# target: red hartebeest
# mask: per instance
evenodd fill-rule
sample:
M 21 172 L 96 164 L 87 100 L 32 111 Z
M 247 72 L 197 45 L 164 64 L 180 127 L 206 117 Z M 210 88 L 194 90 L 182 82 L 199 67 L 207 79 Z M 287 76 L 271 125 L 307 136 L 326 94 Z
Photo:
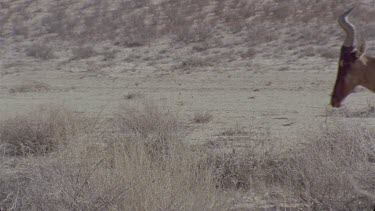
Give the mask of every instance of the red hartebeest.
M 365 42 L 357 48 L 355 44 L 356 38 L 356 30 L 354 26 L 347 19 L 348 15 L 352 12 L 353 8 L 351 8 L 340 16 L 339 15 L 338 22 L 341 27 L 346 33 L 346 37 L 342 46 L 339 61 L 337 78 L 336 80 L 331 99 L 331 105 L 334 107 L 340 107 L 342 102 L 353 90 L 356 86 L 360 85 L 374 92 L 375 92 L 375 57 L 365 56 L 366 50 Z

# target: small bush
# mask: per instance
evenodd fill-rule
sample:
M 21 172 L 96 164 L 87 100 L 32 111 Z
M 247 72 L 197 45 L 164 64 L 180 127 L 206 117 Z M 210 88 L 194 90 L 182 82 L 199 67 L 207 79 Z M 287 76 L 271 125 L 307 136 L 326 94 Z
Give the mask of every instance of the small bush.
M 80 46 L 82 47 L 77 47 L 73 49 L 72 50 L 72 54 L 73 54 L 71 59 L 74 60 L 86 59 L 94 56 L 98 54 L 97 53 L 93 47 L 89 46 Z
M 269 131 L 246 131 L 242 128 L 237 126 L 237 128 L 230 129 L 223 132 L 217 141 L 221 147 L 209 153 L 208 159 L 209 165 L 214 167 L 216 174 L 215 173 L 217 183 L 220 188 L 236 190 L 238 189 L 245 190 L 251 190 L 268 189 L 264 187 L 275 186 L 277 179 L 277 168 L 281 159 L 279 149 L 275 143 L 269 136 Z M 216 153 L 219 151 L 223 151 L 223 153 Z
M 63 10 L 55 11 L 58 12 L 52 15 L 48 15 L 42 18 L 41 21 L 41 27 L 42 25 L 45 29 L 47 33 L 63 33 L 64 27 L 63 25 L 66 20 L 66 15 Z
M 30 46 L 26 49 L 26 55 L 32 57 L 41 59 L 46 60 L 50 59 L 55 58 L 52 48 L 44 44 L 34 44 Z
M 268 27 L 264 24 L 263 25 L 259 25 L 251 26 L 247 33 L 245 40 L 245 42 L 249 43 L 249 45 L 254 46 L 273 41 L 278 39 L 278 32 L 272 28 Z
M 331 48 L 327 47 L 318 47 L 316 50 L 319 55 L 324 58 L 331 59 L 338 59 L 339 55 L 339 54 L 336 49 Z
M 276 188 L 280 188 L 280 194 L 298 200 L 302 207 L 309 207 L 315 210 L 368 210 L 373 209 L 375 196 L 375 152 L 374 148 L 375 142 L 374 134 L 357 124 L 350 124 L 345 122 L 335 125 L 328 125 L 328 129 L 322 129 L 321 134 L 314 137 L 304 146 L 281 152 L 275 141 L 265 134 L 259 136 L 253 133 L 246 138 L 248 145 L 243 148 L 233 148 L 232 152 L 218 153 L 211 154 L 207 160 L 216 170 L 216 177 L 219 187 L 226 189 L 263 190 L 270 193 Z M 223 148 L 228 150 L 228 143 L 233 142 L 231 135 L 237 135 L 231 132 L 227 136 L 219 141 L 226 141 Z
M 0 208 L 7 210 L 11 208 L 22 210 L 143 210 L 229 210 L 231 205 L 230 200 L 224 199 L 215 187 L 214 175 L 211 168 L 202 164 L 200 155 L 181 142 L 175 117 L 169 112 L 163 112 L 155 106 L 150 105 L 135 109 L 122 109 L 112 123 L 117 126 L 112 129 L 119 129 L 115 132 L 92 133 L 81 136 L 73 142 L 69 142 L 66 146 L 49 157 L 40 158 L 36 157 L 29 157 L 27 162 L 20 168 L 13 168 L 0 164 Z M 28 178 L 25 183 L 22 183 L 24 177 Z M 22 185 L 22 189 L 18 192 L 20 185 Z
M 203 111 L 205 112 L 197 112 L 194 114 L 193 121 L 195 123 L 207 123 L 212 120 L 213 117 L 214 116 L 207 111 Z
M 189 57 L 183 61 L 178 65 L 175 68 L 177 69 L 188 70 L 200 68 L 204 68 L 207 67 L 212 66 L 212 61 L 211 63 L 210 58 L 205 58 L 193 57 Z
M 34 154 L 37 155 L 42 155 L 53 151 L 57 149 L 60 144 L 65 144 L 72 135 L 74 135 L 77 128 L 77 123 L 71 112 L 65 109 L 58 107 L 47 107 L 43 106 L 27 115 L 20 115 L 1 122 L 0 135 L 0 145 L 1 151 L 6 155 L 13 156 Z
M 15 22 L 14 24 L 13 22 L 12 30 L 12 34 L 16 36 L 20 35 L 24 35 L 23 36 L 27 37 L 29 33 L 29 29 L 23 24 L 25 23 L 19 22 Z
M 374 148 L 375 142 L 374 136 L 367 130 L 361 126 L 345 122 L 338 125 L 328 125 L 329 128 L 319 136 L 309 142 L 302 151 L 296 151 L 288 156 L 288 158 L 279 167 L 280 171 L 279 175 L 285 186 L 291 190 L 304 201 L 317 210 L 331 209 L 336 210 L 357 210 L 372 209 L 374 198 L 370 197 L 375 195 L 375 168 L 374 164 L 375 152 Z M 371 194 L 363 195 L 363 190 Z
M 190 26 L 192 25 L 188 23 L 184 23 L 181 25 L 177 25 L 173 27 L 173 30 L 172 35 L 174 35 L 175 40 L 179 42 L 189 43 L 194 42 L 203 42 L 207 40 L 212 37 L 212 27 L 206 24 L 201 24 L 194 26 Z
M 133 92 L 129 93 L 128 92 L 125 96 L 124 94 L 124 98 L 129 100 L 139 98 L 143 96 L 143 94 L 139 92 Z
M 141 108 L 135 109 L 124 109 L 121 113 L 117 114 L 116 126 L 121 132 L 129 135 L 133 141 L 141 143 L 145 148 L 148 155 L 154 159 L 162 159 L 170 154 L 170 150 L 180 144 L 178 139 L 179 131 L 179 125 L 174 115 L 169 112 L 162 112 L 157 106 L 150 104 L 144 104 Z
M 18 93 L 35 92 L 46 92 L 50 90 L 51 89 L 50 85 L 42 82 L 36 81 L 26 81 L 21 84 L 16 85 L 9 89 L 9 93 Z

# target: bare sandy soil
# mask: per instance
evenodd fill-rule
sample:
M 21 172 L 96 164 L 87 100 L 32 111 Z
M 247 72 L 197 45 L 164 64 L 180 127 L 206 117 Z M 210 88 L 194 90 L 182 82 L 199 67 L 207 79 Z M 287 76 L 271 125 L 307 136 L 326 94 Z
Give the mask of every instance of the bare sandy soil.
M 215 65 L 215 60 L 208 67 L 188 67 L 184 70 L 180 70 L 181 62 L 191 51 L 187 46 L 187 50 L 164 64 L 153 64 L 153 58 L 137 61 L 114 61 L 107 65 L 100 61 L 100 56 L 68 63 L 57 59 L 46 61 L 17 57 L 10 61 L 3 61 L 2 67 L 0 104 L 1 118 L 5 118 L 41 104 L 63 104 L 94 117 L 99 113 L 103 117 L 114 112 L 120 104 L 132 105 L 146 101 L 171 108 L 193 128 L 195 124 L 192 120 L 196 113 L 207 112 L 213 115 L 212 121 L 199 126 L 187 137 L 187 141 L 198 143 L 212 139 L 223 130 L 239 125 L 244 127 L 267 129 L 276 138 L 284 143 L 293 145 L 300 143 L 309 132 L 313 133 L 328 122 L 342 116 L 328 105 L 336 75 L 336 59 L 326 60 L 318 57 L 294 58 L 286 52 L 279 58 L 257 56 L 251 60 L 239 58 L 224 65 Z M 368 118 L 375 95 L 361 88 L 357 93 L 350 95 L 346 101 L 346 106 L 340 110 L 354 114 L 349 118 L 360 118 L 370 126 L 375 124 L 374 118 Z M 156 45 L 151 47 L 142 47 L 129 50 L 126 56 L 143 55 L 147 52 L 153 57 L 157 57 L 160 47 Z M 26 86 L 25 91 L 13 91 L 21 86 Z M 96 65 L 95 70 L 89 70 L 90 66 Z M 214 54 L 211 50 L 207 50 L 209 55 Z M 173 46 L 168 46 L 172 52 Z

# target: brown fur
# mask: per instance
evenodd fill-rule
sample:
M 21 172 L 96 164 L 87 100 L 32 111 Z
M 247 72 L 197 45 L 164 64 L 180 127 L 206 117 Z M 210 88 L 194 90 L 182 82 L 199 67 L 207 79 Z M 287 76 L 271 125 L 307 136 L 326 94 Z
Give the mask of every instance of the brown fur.
M 340 59 L 339 62 L 338 73 L 333 92 L 331 100 L 331 105 L 334 107 L 340 107 L 343 100 L 351 93 L 356 86 L 361 85 L 374 92 L 375 92 L 375 58 L 364 55 L 365 53 L 365 49 L 362 45 L 358 51 L 355 47 L 347 47 L 343 46 L 341 49 Z
M 356 86 L 361 85 L 374 92 L 375 92 L 375 57 L 370 57 L 365 55 L 366 51 L 366 43 L 362 42 L 357 49 L 355 44 L 356 36 L 356 30 L 354 25 L 350 23 L 347 19 L 350 14 L 354 8 L 354 7 L 348 10 L 338 17 L 338 22 L 341 28 L 345 31 L 346 35 L 343 45 L 341 49 L 340 57 L 339 61 L 337 78 L 334 87 L 331 99 L 331 105 L 334 107 L 340 107 L 344 99 L 353 91 Z

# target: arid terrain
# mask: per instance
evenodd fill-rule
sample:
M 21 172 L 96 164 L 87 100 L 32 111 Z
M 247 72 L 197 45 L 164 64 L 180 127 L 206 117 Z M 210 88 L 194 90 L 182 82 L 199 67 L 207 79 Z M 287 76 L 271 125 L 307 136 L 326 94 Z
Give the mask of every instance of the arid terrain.
M 0 122 L 0 210 L 26 209 L 49 210 L 55 208 L 63 210 L 326 210 L 371 210 L 375 204 L 375 132 L 375 95 L 361 86 L 346 99 L 345 105 L 339 109 L 330 108 L 329 102 L 337 72 L 337 63 L 344 32 L 337 26 L 336 17 L 352 5 L 357 5 L 350 19 L 356 26 L 362 38 L 367 41 L 368 55 L 375 55 L 375 1 L 331 1 L 327 3 L 311 1 L 196 0 L 186 1 L 159 0 L 97 1 L 2 0 L 0 4 Z M 146 144 L 135 148 L 128 140 Z

